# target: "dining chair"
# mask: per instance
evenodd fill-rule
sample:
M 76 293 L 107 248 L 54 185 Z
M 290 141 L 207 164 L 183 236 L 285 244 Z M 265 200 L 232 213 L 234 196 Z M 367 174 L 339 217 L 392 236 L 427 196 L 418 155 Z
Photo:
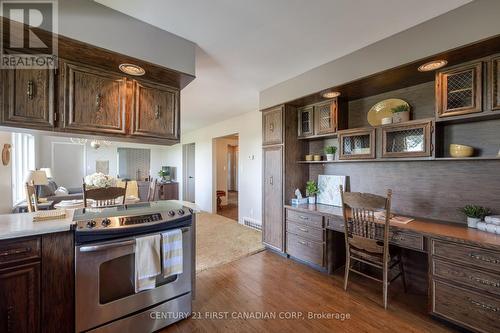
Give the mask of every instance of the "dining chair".
M 149 183 L 148 194 L 147 198 L 148 202 L 154 201 L 155 199 L 156 194 L 157 180 L 155 179 L 154 181 L 150 181 Z
M 344 220 L 346 252 L 346 259 L 344 283 L 344 289 L 347 290 L 349 271 L 382 283 L 383 287 L 383 301 L 384 309 L 387 309 L 387 303 L 388 287 L 392 281 L 401 276 L 405 293 L 406 291 L 406 284 L 403 266 L 400 251 L 390 251 L 389 242 L 391 202 L 392 192 L 389 188 L 387 192 L 387 197 L 367 193 L 351 192 L 344 192 L 341 185 L 340 190 L 341 195 Z M 363 263 L 382 271 L 382 279 L 361 271 L 353 266 L 357 263 L 360 267 Z M 376 212 L 383 212 L 383 221 L 376 219 Z M 398 268 L 398 273 L 391 277 L 388 276 L 393 273 L 393 268 Z
M 34 212 L 38 211 L 38 197 L 36 192 L 36 188 L 32 181 L 25 183 L 26 203 L 27 203 L 28 211 L 30 212 Z
M 127 181 L 124 187 L 116 187 L 94 188 L 87 188 L 85 182 L 83 182 L 83 197 L 84 207 L 87 208 L 87 199 L 93 199 L 95 202 L 95 207 L 99 207 L 112 206 L 116 205 L 125 204 L 127 187 Z M 117 198 L 122 198 L 121 202 L 117 202 Z

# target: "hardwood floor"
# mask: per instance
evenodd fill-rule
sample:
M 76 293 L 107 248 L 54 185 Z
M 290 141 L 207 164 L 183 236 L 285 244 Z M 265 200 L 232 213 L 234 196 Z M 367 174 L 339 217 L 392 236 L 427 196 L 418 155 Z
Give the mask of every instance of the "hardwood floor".
M 383 310 L 381 286 L 365 278 L 352 276 L 347 293 L 342 288 L 343 279 L 342 272 L 338 272 L 332 276 L 317 272 L 303 265 L 270 252 L 265 251 L 228 264 L 201 272 L 197 276 L 197 297 L 193 305 L 194 316 L 167 328 L 161 333 L 182 332 L 366 332 L 453 332 L 453 330 L 428 316 L 425 296 L 412 294 L 411 290 L 406 294 L 402 291 L 402 287 L 395 283 L 389 290 L 389 310 Z M 262 314 L 276 315 L 276 319 L 241 319 L 245 314 L 254 315 Z M 308 318 L 309 312 L 319 316 L 324 315 L 339 316 L 345 319 Z M 293 319 L 285 319 L 280 317 L 294 315 L 301 317 Z
M 233 220 L 238 221 L 238 192 L 236 191 L 229 191 L 227 192 L 228 196 L 228 204 L 217 210 L 217 214 L 228 218 Z

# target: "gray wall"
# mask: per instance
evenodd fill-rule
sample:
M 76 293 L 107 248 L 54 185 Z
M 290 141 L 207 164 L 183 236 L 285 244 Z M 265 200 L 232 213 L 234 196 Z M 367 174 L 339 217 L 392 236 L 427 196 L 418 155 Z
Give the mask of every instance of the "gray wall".
M 334 86 L 346 83 L 366 76 L 438 53 L 496 35 L 500 33 L 500 0 L 477 0 L 471 3 L 397 34 L 338 59 L 315 68 L 307 72 L 264 90 L 260 94 L 260 108 L 262 109 L 298 98 Z
M 131 17 L 90 0 L 60 0 L 59 5 L 59 34 L 110 50 L 137 58 L 185 73 L 195 75 L 195 44 L 192 42 Z

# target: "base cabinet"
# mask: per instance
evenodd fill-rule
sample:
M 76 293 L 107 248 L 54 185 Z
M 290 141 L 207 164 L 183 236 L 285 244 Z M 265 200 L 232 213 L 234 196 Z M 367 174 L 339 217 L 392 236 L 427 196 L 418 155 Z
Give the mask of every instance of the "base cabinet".
M 40 263 L 37 262 L 28 264 L 11 267 L 0 270 L 0 331 L 8 333 L 25 333 L 39 332 L 40 304 Z

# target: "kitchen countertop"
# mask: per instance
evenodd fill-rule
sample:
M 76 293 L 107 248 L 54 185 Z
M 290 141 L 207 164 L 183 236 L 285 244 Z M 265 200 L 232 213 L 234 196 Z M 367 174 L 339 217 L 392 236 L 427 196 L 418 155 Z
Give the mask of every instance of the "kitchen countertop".
M 33 222 L 33 216 L 37 213 L 0 214 L 0 240 L 10 239 L 37 235 L 60 232 L 69 231 L 74 223 L 73 220 L 73 216 L 74 210 L 70 209 L 66 209 L 67 215 L 65 219 L 59 219 L 37 222 Z M 197 205 L 193 203 L 177 200 L 172 200 L 172 201 L 193 209 L 195 213 L 202 212 Z

